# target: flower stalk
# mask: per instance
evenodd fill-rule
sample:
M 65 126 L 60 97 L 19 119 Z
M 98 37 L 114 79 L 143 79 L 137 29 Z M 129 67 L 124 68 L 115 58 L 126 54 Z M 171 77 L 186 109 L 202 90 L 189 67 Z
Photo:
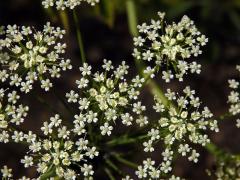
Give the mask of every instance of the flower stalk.
M 78 45 L 81 57 L 82 64 L 86 62 L 86 58 L 84 48 L 82 37 L 82 35 L 80 29 L 80 25 L 78 16 L 76 10 L 73 10 L 73 17 L 75 25 L 77 36 Z

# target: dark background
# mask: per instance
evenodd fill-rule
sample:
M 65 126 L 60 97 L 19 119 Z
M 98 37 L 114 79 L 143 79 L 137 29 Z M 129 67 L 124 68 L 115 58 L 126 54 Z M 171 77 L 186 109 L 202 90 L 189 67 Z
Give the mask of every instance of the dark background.
M 144 22 L 149 22 L 151 18 L 157 18 L 157 11 L 166 11 L 169 22 L 173 21 L 177 21 L 185 14 L 195 21 L 196 26 L 209 38 L 209 42 L 203 50 L 203 55 L 199 56 L 198 60 L 202 65 L 202 73 L 199 75 L 188 76 L 183 83 L 174 82 L 170 84 L 166 84 L 159 79 L 159 85 L 165 88 L 170 87 L 175 90 L 183 89 L 184 85 L 189 85 L 198 92 L 197 94 L 203 102 L 203 104 L 208 106 L 217 117 L 227 111 L 228 107 L 226 103 L 229 91 L 228 86 L 227 79 L 239 77 L 235 69 L 235 65 L 239 64 L 240 52 L 240 0 L 136 0 L 137 12 L 139 23 Z M 96 7 L 91 7 L 85 4 L 81 5 L 76 9 L 79 16 L 85 51 L 88 61 L 97 70 L 104 58 L 113 60 L 114 64 L 119 64 L 123 59 L 134 68 L 134 62 L 131 55 L 133 46 L 127 20 L 125 0 L 102 0 L 100 5 Z M 65 73 L 62 78 L 54 83 L 53 91 L 46 93 L 42 92 L 37 84 L 33 93 L 28 96 L 23 95 L 24 102 L 31 107 L 30 114 L 26 121 L 24 128 L 38 133 L 42 123 L 53 115 L 47 106 L 40 103 L 40 99 L 46 99 L 62 112 L 66 112 L 63 106 L 56 96 L 62 96 L 71 89 L 75 88 L 74 82 L 79 77 L 78 68 L 81 64 L 71 11 L 67 11 L 69 22 L 68 34 L 65 41 L 68 45 L 68 50 L 65 56 L 71 59 L 74 67 L 73 71 Z M 19 25 L 32 25 L 41 30 L 46 21 L 50 21 L 55 25 L 63 27 L 60 13 L 53 9 L 52 11 L 46 10 L 41 6 L 40 0 L 0 0 L 0 25 L 16 24 Z M 198 164 L 189 163 L 184 157 L 177 161 L 174 172 L 180 176 L 189 179 L 208 179 L 205 169 L 209 169 L 214 168 L 214 158 L 203 149 L 200 160 Z M 239 146 L 240 135 L 239 130 L 235 127 L 235 123 L 234 119 L 228 119 L 220 122 L 220 133 L 211 135 L 213 141 L 220 147 L 229 152 L 236 153 L 240 153 L 240 144 Z M 13 167 L 16 177 L 23 175 L 34 176 L 34 172 L 31 169 L 26 171 L 19 162 L 27 148 L 21 145 L 9 144 L 0 144 L 0 165 L 6 164 L 10 167 Z M 149 91 L 146 87 L 142 97 L 145 104 L 150 105 L 153 103 L 148 101 Z M 142 160 L 142 154 L 137 154 L 134 158 L 139 164 Z M 136 69 L 132 68 L 131 74 L 136 73 Z M 103 177 L 99 179 L 108 179 Z

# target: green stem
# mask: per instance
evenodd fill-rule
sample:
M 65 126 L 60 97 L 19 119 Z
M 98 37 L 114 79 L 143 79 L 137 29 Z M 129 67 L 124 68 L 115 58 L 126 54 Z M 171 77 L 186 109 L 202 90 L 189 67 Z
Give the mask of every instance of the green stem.
M 122 175 L 123 174 L 121 170 L 115 165 L 114 164 L 110 159 L 106 159 L 106 162 L 108 165 L 110 167 L 119 174 Z
M 69 32 L 69 26 L 70 28 L 69 23 L 68 15 L 66 10 L 62 10 L 64 11 L 59 11 L 59 14 L 60 18 L 65 30 L 67 31 L 68 34 Z
M 127 0 L 126 3 L 127 12 L 128 20 L 129 28 L 132 35 L 133 36 L 137 36 L 138 34 L 137 28 L 136 28 L 138 23 L 137 22 L 137 17 L 136 8 L 135 4 L 133 0 Z
M 156 96 L 160 98 L 162 103 L 164 106 L 168 106 L 170 103 L 172 107 L 175 107 L 166 97 L 163 91 L 160 87 L 155 81 L 151 80 L 148 84 L 150 89 L 151 89 L 152 94 L 156 95 L 158 95 Z
M 110 180 L 115 180 L 115 179 L 111 172 L 108 168 L 104 168 L 104 170 L 108 176 Z
M 78 16 L 75 10 L 73 10 L 73 14 L 74 22 L 76 27 L 77 35 L 78 44 L 81 55 L 82 64 L 83 63 L 87 62 L 86 61 L 86 58 L 84 50 L 83 42 L 81 33 L 80 28 Z
M 42 5 L 43 9 L 43 10 L 49 18 L 50 18 L 51 22 L 57 22 L 58 18 L 52 7 L 46 8 L 45 9 Z
M 125 136 L 120 138 L 114 139 L 108 142 L 107 141 L 107 145 L 112 146 L 121 145 L 125 144 L 123 145 L 135 143 L 140 141 L 144 139 L 150 137 L 147 135 L 143 135 L 135 138 L 129 138 Z
M 138 36 L 137 23 L 138 25 L 137 18 L 136 7 L 134 1 L 132 0 L 127 0 L 126 2 L 126 6 L 128 21 L 129 30 L 132 36 L 134 37 Z M 139 61 L 135 58 L 134 60 L 137 68 L 139 72 L 143 72 L 142 71 L 144 68 L 141 62 Z
M 128 166 L 129 167 L 134 168 L 132 169 L 137 169 L 138 167 L 138 165 L 130 161 L 126 160 L 126 159 L 121 157 L 120 155 L 116 154 L 113 155 L 116 159 L 117 160 L 122 163 Z

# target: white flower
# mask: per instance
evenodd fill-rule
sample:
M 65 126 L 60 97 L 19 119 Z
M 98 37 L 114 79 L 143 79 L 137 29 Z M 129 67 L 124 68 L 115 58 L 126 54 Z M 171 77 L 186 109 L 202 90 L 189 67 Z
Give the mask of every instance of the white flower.
M 173 79 L 174 76 L 173 75 L 171 71 L 169 70 L 170 71 L 165 72 L 167 71 L 163 71 L 162 74 L 162 79 L 164 79 L 168 84 L 172 78 Z
M 44 89 L 46 90 L 44 91 L 49 91 L 49 90 L 52 86 L 52 84 L 49 79 L 45 79 L 47 80 L 42 80 L 41 83 L 41 88 Z
M 27 168 L 33 165 L 33 158 L 30 156 L 24 156 L 24 159 L 21 160 L 21 163 L 23 163 L 25 168 Z
M 92 159 L 100 154 L 98 153 L 100 152 L 96 151 L 96 147 L 91 147 L 93 148 L 89 148 L 88 152 L 86 152 L 86 156 L 87 156 L 91 159 Z
M 138 178 L 143 179 L 141 178 L 146 178 L 147 176 L 147 170 L 141 166 L 138 166 L 138 170 L 136 172 L 136 176 L 137 174 Z
M 145 80 L 139 76 L 137 76 L 128 82 L 125 77 L 128 72 L 129 66 L 123 61 L 118 67 L 114 67 L 111 61 L 104 59 L 104 63 L 102 67 L 104 71 L 102 72 L 92 72 L 92 67 L 85 62 L 82 67 L 79 68 L 82 77 L 75 82 L 80 90 L 79 93 L 72 90 L 68 93 L 66 93 L 66 98 L 67 96 L 69 102 L 77 103 L 80 112 L 74 116 L 76 120 L 74 122 L 74 132 L 80 135 L 86 131 L 85 127 L 89 124 L 99 122 L 97 125 L 100 130 L 102 135 L 106 135 L 110 136 L 113 129 L 113 122 L 115 126 L 117 120 L 120 119 L 124 125 L 129 126 L 134 124 L 134 117 L 137 117 L 135 122 L 141 126 L 148 123 L 147 118 L 142 114 L 146 111 L 146 107 L 142 105 L 140 101 L 137 101 L 139 97 L 140 93 L 138 90 L 143 84 Z M 127 111 L 132 108 L 132 111 Z
M 58 138 L 60 138 L 67 139 L 70 133 L 70 131 L 68 131 L 66 126 L 64 126 L 58 129 Z
M 1 168 L 2 177 L 8 179 L 8 178 L 12 178 L 12 169 L 9 169 L 6 165 L 4 166 L 3 166 L 2 170 Z
M 27 168 L 31 166 L 37 166 L 37 171 L 39 172 L 40 176 L 46 173 L 49 168 L 54 168 L 54 174 L 62 178 L 67 179 L 75 179 L 83 175 L 89 178 L 93 175 L 94 171 L 93 172 L 92 167 L 88 162 L 89 158 L 92 159 L 99 155 L 97 148 L 93 146 L 91 148 L 88 144 L 88 140 L 84 138 L 86 138 L 86 131 L 83 131 L 80 135 L 73 129 L 70 130 L 69 127 L 63 125 L 63 123 L 58 114 L 50 118 L 50 123 L 46 121 L 41 129 L 47 137 L 46 138 L 42 137 L 40 138 L 35 135 L 31 133 L 20 137 L 20 133 L 15 132 L 13 138 L 15 141 L 20 138 L 24 139 L 25 138 L 29 144 L 29 150 L 26 156 L 21 161 L 24 165 Z M 78 172 L 76 173 L 74 168 L 73 170 L 71 166 L 73 164 L 79 164 L 82 173 Z M 80 116 L 74 121 L 74 125 L 78 122 L 84 122 L 79 120 L 81 119 Z M 83 137 L 79 136 L 83 134 Z
M 112 61 L 110 60 L 103 59 L 105 60 L 103 60 L 104 64 L 102 66 L 104 70 L 109 71 L 114 68 L 112 65 Z
M 229 86 L 231 89 L 231 91 L 228 97 L 228 103 L 230 104 L 229 113 L 235 116 L 236 115 L 240 113 L 240 95 L 238 90 L 239 88 L 239 81 L 238 81 L 234 79 L 230 79 L 229 81 L 228 79 Z M 240 73 L 239 68 L 240 66 L 238 64 L 236 68 Z
M 183 76 L 189 72 L 199 74 L 201 66 L 195 62 L 190 62 L 186 60 L 193 56 L 197 56 L 202 53 L 200 46 L 205 46 L 208 41 L 205 35 L 203 35 L 199 32 L 195 26 L 193 21 L 188 18 L 187 16 L 183 16 L 180 22 L 176 23 L 168 24 L 165 20 L 165 13 L 158 13 L 160 18 L 161 19 L 156 21 L 152 20 L 150 26 L 145 23 L 137 26 L 140 34 L 138 37 L 133 37 L 134 45 L 135 47 L 133 51 L 133 55 L 136 59 L 146 61 L 153 61 L 155 66 L 153 67 L 157 67 L 157 71 L 154 72 L 154 74 L 161 70 L 163 74 L 162 78 L 168 82 L 172 79 L 176 77 L 179 81 L 183 81 Z
M 77 84 L 79 89 L 84 88 L 86 88 L 88 86 L 89 80 L 84 78 L 80 78 L 82 79 L 76 81 L 76 85 Z
M 81 166 L 81 171 L 85 177 L 92 176 L 94 172 L 92 169 L 92 165 L 90 165 L 84 164 L 82 168 Z
M 236 125 L 239 129 L 240 127 L 240 119 L 237 119 L 236 122 L 237 122 Z
M 165 161 L 167 162 L 163 162 L 162 161 L 160 170 L 164 172 L 165 173 L 167 173 L 171 171 L 172 170 L 171 163 L 170 161 Z
M 17 143 L 23 141 L 24 137 L 24 136 L 23 132 L 14 131 L 14 135 L 13 133 L 12 138 L 14 141 L 15 142 Z
M 106 135 L 106 133 L 109 137 L 111 134 L 111 130 L 112 132 L 113 128 L 111 125 L 110 127 L 108 123 L 104 123 L 104 126 L 100 126 L 101 133 L 102 135 Z
M 239 171 L 240 165 L 239 157 L 237 155 L 223 154 L 225 155 L 223 159 L 223 156 L 218 157 L 216 164 L 216 167 L 210 171 L 209 176 L 211 176 L 212 179 L 239 179 L 240 177 Z
M 91 73 L 91 69 L 93 68 L 86 63 L 84 63 L 82 67 L 79 68 L 81 73 L 83 76 L 90 75 Z
M 52 126 L 47 123 L 49 122 L 44 122 L 43 127 L 42 125 L 41 130 L 45 133 L 43 134 L 47 135 L 52 133 Z
M 0 89 L 0 142 L 4 142 L 5 143 L 9 142 L 9 137 L 13 137 L 11 138 L 16 142 L 23 141 L 24 137 L 23 133 L 13 129 L 17 128 L 14 126 L 17 126 L 23 123 L 29 109 L 28 106 L 18 105 L 18 101 L 20 97 L 16 92 L 17 91 L 14 91 L 7 93 L 8 90 Z
M 49 25 L 51 24 L 47 22 L 42 31 L 38 31 L 33 27 L 18 26 L 14 25 L 13 26 L 9 25 L 7 27 L 0 39 L 0 50 L 1 48 L 0 57 L 1 58 L 0 65 L 3 70 L 0 71 L 0 76 L 2 81 L 4 81 L 9 77 L 10 81 L 10 85 L 20 86 L 20 90 L 26 93 L 30 92 L 32 88 L 33 83 L 38 80 L 41 81 L 41 87 L 47 91 L 52 87 L 49 77 L 60 77 L 60 70 L 64 71 L 67 69 L 71 69 L 70 60 L 65 60 L 61 57 L 65 52 L 66 44 L 61 42 L 66 31 L 59 28 L 55 28 Z
M 64 10 L 66 8 L 74 9 L 75 7 L 80 5 L 83 2 L 85 2 L 91 5 L 92 6 L 96 5 L 101 0 L 42 0 L 42 6 L 43 4 L 44 8 L 48 8 L 50 7 L 57 6 L 55 7 L 59 10 Z
M 152 142 L 153 144 L 152 140 L 147 141 L 149 142 L 144 142 L 143 145 L 145 147 L 144 150 L 146 152 L 153 152 L 154 150 L 153 146 L 152 148 Z
M 196 163 L 198 162 L 198 157 L 201 155 L 195 151 L 197 150 L 192 150 L 192 152 L 191 156 L 189 156 L 188 160 L 190 161 L 194 161 L 192 162 Z
M 122 178 L 122 180 L 133 180 L 128 174 L 126 177 Z
M 196 163 L 198 161 L 199 153 L 192 149 L 191 144 L 199 144 L 203 146 L 210 142 L 205 130 L 211 130 L 217 132 L 219 131 L 217 121 L 212 119 L 213 115 L 207 107 L 204 107 L 202 111 L 200 106 L 201 104 L 199 98 L 195 97 L 195 91 L 190 89 L 191 88 L 187 86 L 183 91 L 183 95 L 173 92 L 169 89 L 167 89 L 167 93 L 165 95 L 169 102 L 165 104 L 157 97 L 154 98 L 155 102 L 155 106 L 152 107 L 160 114 L 160 118 L 157 125 L 153 128 L 148 131 L 148 138 L 144 140 L 143 144 L 145 152 L 151 152 L 157 149 L 152 146 L 156 144 L 162 139 L 165 148 L 162 153 L 163 161 L 160 170 L 164 172 L 164 173 L 168 173 L 172 168 L 171 166 L 174 154 L 177 153 L 181 154 L 183 156 L 187 156 L 188 160 Z
M 87 148 L 88 142 L 89 141 L 82 138 L 80 138 L 76 143 L 77 147 L 78 145 L 78 150 L 86 150 Z
M 138 103 L 134 103 L 133 106 L 133 112 L 135 112 L 137 114 L 141 114 L 141 112 L 146 110 L 146 107 L 141 105 L 141 102 L 136 102 Z
M 16 91 L 12 91 L 12 92 L 8 94 L 8 102 L 15 104 L 20 97 L 19 94 L 18 96 Z
M 68 102 L 71 102 L 76 103 L 78 99 L 79 95 L 72 90 L 71 89 L 70 93 L 66 93 L 66 97 L 68 98 Z
M 132 125 L 133 117 L 128 113 L 123 114 L 121 115 L 122 123 L 128 126 Z
M 61 124 L 62 120 L 61 120 L 59 115 L 57 113 L 55 116 L 50 118 L 51 123 L 48 125 L 51 127 L 55 126 L 56 127 L 57 127 Z
M 178 152 L 181 153 L 182 156 L 186 156 L 187 153 L 190 152 L 191 149 L 188 144 L 182 145 L 184 144 L 180 144 L 179 147 Z

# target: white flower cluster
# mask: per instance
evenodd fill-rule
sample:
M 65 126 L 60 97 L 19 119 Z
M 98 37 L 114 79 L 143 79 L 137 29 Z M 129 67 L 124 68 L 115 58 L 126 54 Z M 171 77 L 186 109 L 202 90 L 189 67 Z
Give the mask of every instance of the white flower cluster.
M 89 143 L 86 137 L 86 133 L 85 136 L 81 137 L 71 129 L 71 130 L 64 126 L 62 120 L 58 114 L 54 115 L 56 116 L 50 118 L 50 122 L 45 121 L 41 129 L 48 138 L 37 138 L 37 136 L 32 134 L 26 135 L 21 134 L 21 141 L 27 141 L 29 144 L 29 152 L 21 161 L 24 165 L 25 168 L 36 166 L 38 172 L 42 178 L 47 174 L 52 171 L 51 176 L 57 175 L 58 177 L 70 180 L 75 179 L 79 177 L 91 178 L 94 173 L 92 165 L 90 165 L 88 161 L 92 159 L 99 154 L 95 147 L 89 147 Z
M 180 22 L 176 23 L 174 22 L 169 26 L 165 20 L 164 21 L 165 13 L 158 13 L 160 20 L 152 20 L 150 26 L 145 23 L 138 26 L 139 31 L 140 35 L 134 38 L 134 49 L 133 56 L 138 60 L 142 60 L 146 62 L 153 62 L 154 67 L 148 66 L 146 70 L 147 72 L 161 69 L 162 73 L 162 77 L 166 82 L 170 82 L 171 79 L 176 78 L 180 80 L 178 81 L 183 81 L 183 76 L 189 72 L 199 74 L 201 66 L 194 61 L 193 62 L 189 62 L 186 60 L 193 56 L 196 57 L 200 54 L 202 54 L 200 47 L 206 45 L 208 39 L 198 31 L 193 21 L 188 18 L 187 16 L 183 16 Z
M 239 96 L 240 89 L 239 80 L 234 79 L 230 79 L 229 81 L 228 79 L 229 86 L 231 89 L 231 91 L 228 97 L 228 103 L 231 105 L 229 109 L 229 113 L 233 115 L 235 115 L 240 114 L 240 94 Z M 239 126 L 240 128 L 240 120 L 237 120 L 237 126 Z M 240 65 L 236 65 L 238 66 L 236 67 L 239 72 L 240 72 Z
M 15 105 L 17 104 L 17 100 L 21 97 L 18 95 L 17 95 L 16 91 L 13 91 L 7 94 L 6 95 L 6 91 L 4 89 L 0 89 L 0 142 L 7 143 L 10 141 L 10 135 L 14 132 L 18 132 L 16 131 L 15 131 L 15 127 L 19 125 L 24 122 L 24 118 L 27 116 L 28 106 L 24 106 L 20 104 L 21 105 Z
M 20 86 L 21 91 L 27 93 L 31 90 L 34 82 L 38 80 L 41 82 L 41 87 L 47 91 L 52 87 L 52 83 L 50 81 L 49 77 L 56 78 L 60 78 L 60 72 L 72 68 L 69 58 L 66 60 L 61 56 L 65 53 L 66 45 L 65 43 L 61 43 L 60 41 L 65 33 L 65 31 L 58 28 L 51 27 L 49 22 L 44 27 L 42 32 L 38 31 L 31 27 L 26 27 L 24 26 L 20 27 L 16 25 L 10 26 L 9 24 L 0 35 L 0 78 L 2 82 L 6 81 L 9 77 L 10 85 Z
M 208 135 L 203 132 L 209 129 L 213 131 L 218 132 L 219 131 L 218 126 L 216 120 L 210 120 L 213 116 L 207 107 L 204 107 L 200 113 L 200 103 L 199 98 L 194 96 L 196 91 L 189 89 L 191 88 L 187 86 L 183 91 L 184 95 L 180 95 L 175 93 L 168 89 L 165 95 L 169 101 L 169 105 L 164 105 L 159 98 L 155 97 L 155 104 L 154 108 L 157 112 L 161 114 L 161 118 L 153 127 L 148 133 L 149 139 L 143 143 L 145 153 L 146 152 L 153 152 L 155 143 L 156 145 L 161 139 L 164 143 L 165 150 L 162 153 L 163 158 L 163 162 L 159 165 L 160 170 L 166 173 L 170 172 L 172 169 L 171 165 L 173 157 L 175 153 L 181 154 L 183 156 L 188 156 L 188 160 L 197 163 L 199 155 L 196 150 L 191 147 L 191 143 L 195 144 L 199 144 L 203 146 L 210 142 Z
M 225 157 L 220 160 L 217 162 L 217 166 L 214 170 L 209 172 L 210 173 L 209 175 L 215 179 L 220 180 L 235 180 L 240 179 L 240 160 L 239 156 L 235 156 L 234 155 L 226 157 Z
M 134 120 L 138 125 L 142 126 L 148 123 L 147 117 L 142 115 L 146 108 L 141 103 L 138 99 L 140 93 L 138 89 L 143 85 L 144 79 L 137 76 L 129 83 L 125 80 L 125 75 L 128 74 L 128 70 L 129 66 L 126 65 L 124 61 L 116 68 L 114 68 L 111 61 L 104 60 L 103 68 L 105 72 L 101 72 L 92 73 L 92 67 L 85 63 L 80 69 L 82 75 L 81 79 L 76 81 L 76 83 L 78 86 L 79 92 L 75 92 L 72 90 L 66 94 L 69 103 L 78 103 L 80 114 L 75 115 L 75 124 L 76 132 L 81 133 L 84 128 L 86 124 L 99 122 L 98 123 L 102 125 L 100 126 L 101 134 L 104 135 L 110 135 L 114 127 L 111 125 L 120 119 L 123 124 L 127 126 L 132 125 Z M 131 109 L 133 110 L 131 112 L 125 111 Z
M 42 3 L 42 4 L 45 8 L 49 8 L 50 7 L 57 6 L 55 7 L 59 10 L 64 10 L 66 8 L 74 9 L 75 7 L 79 5 L 83 2 L 86 2 L 92 6 L 96 5 L 101 0 L 43 0 Z
M 157 180 L 161 179 L 162 175 L 164 176 L 166 174 L 162 173 L 161 172 L 159 165 L 156 169 L 156 166 L 155 168 L 156 162 L 149 158 L 143 161 L 143 165 L 138 166 L 138 170 L 135 172 L 138 178 L 141 179 L 147 179 L 152 180 L 156 179 Z M 180 178 L 173 175 L 167 179 L 171 180 L 180 180 Z

